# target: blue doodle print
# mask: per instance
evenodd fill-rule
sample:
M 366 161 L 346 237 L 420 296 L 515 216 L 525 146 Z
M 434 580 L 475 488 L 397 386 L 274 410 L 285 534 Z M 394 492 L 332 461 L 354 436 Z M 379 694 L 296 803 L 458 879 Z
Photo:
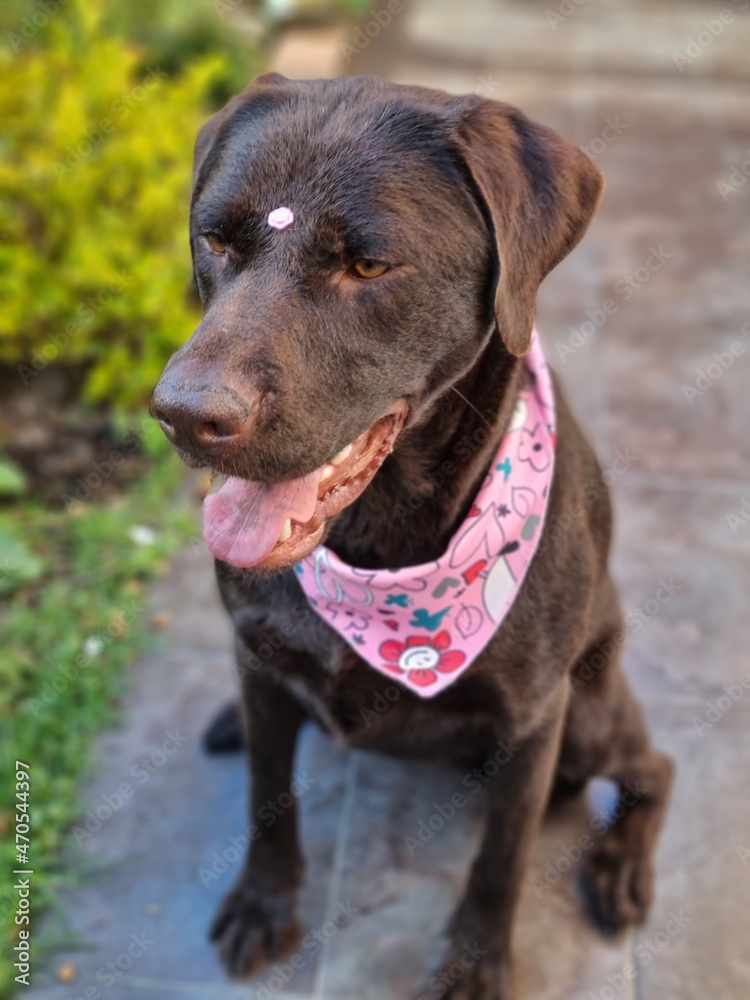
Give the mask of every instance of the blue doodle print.
M 504 474 L 504 482 L 507 482 L 512 470 L 511 462 L 509 457 L 506 457 L 502 463 L 496 465 L 495 467 L 497 471 L 502 471 Z
M 415 609 L 413 616 L 409 623 L 412 626 L 422 628 L 433 631 L 439 628 L 444 617 L 451 609 L 452 605 L 440 611 L 431 614 L 427 609 Z
M 386 605 L 396 605 L 404 608 L 408 607 L 408 603 L 409 599 L 407 594 L 388 594 L 386 598 Z

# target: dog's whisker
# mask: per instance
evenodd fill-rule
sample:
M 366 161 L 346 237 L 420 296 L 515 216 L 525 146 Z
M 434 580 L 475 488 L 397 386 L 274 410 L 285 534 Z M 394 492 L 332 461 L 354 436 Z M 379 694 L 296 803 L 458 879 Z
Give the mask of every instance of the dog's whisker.
M 495 430 L 493 426 L 477 408 L 452 384 L 449 388 L 453 391 L 474 411 L 490 430 Z

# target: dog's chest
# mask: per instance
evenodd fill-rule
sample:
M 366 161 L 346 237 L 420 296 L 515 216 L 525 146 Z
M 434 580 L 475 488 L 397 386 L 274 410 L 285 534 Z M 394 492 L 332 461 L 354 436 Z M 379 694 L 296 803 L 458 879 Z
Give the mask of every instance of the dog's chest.
M 280 672 L 284 682 L 312 718 L 341 744 L 354 748 L 369 749 L 407 758 L 458 760 L 472 759 L 479 754 L 491 722 L 489 707 L 491 700 L 485 679 L 468 679 L 460 682 L 455 693 L 447 693 L 434 699 L 422 699 L 396 681 L 377 672 L 337 635 L 323 624 L 326 634 L 325 651 L 317 644 L 316 662 L 320 664 L 320 671 L 306 670 L 307 658 L 290 658 Z
M 421 698 L 393 679 L 375 670 L 314 611 L 292 577 L 286 576 L 264 581 L 250 592 L 220 580 L 222 594 L 232 614 L 239 638 L 253 653 L 253 667 L 273 670 L 313 719 L 342 744 L 408 757 L 458 759 L 472 756 L 480 733 L 485 737 L 498 693 L 487 677 L 461 678 L 454 686 L 432 699 Z
M 285 683 L 321 727 L 343 745 L 353 748 L 368 749 L 399 757 L 418 759 L 470 760 L 480 756 L 487 728 L 483 721 L 484 712 L 478 707 L 461 712 L 444 703 L 420 699 L 403 687 L 377 674 L 366 664 L 360 661 L 333 670 L 325 687 L 321 688 L 298 674 L 286 677 Z

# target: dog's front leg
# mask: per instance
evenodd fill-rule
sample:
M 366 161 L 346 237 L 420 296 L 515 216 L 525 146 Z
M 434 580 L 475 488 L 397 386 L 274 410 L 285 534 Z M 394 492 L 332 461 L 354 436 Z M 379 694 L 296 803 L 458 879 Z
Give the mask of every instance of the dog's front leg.
M 507 1000 L 510 996 L 510 952 L 512 925 L 529 851 L 545 810 L 560 743 L 567 693 L 563 685 L 553 695 L 543 722 L 536 725 L 531 734 L 515 742 L 495 734 L 487 750 L 487 760 L 499 765 L 496 772 L 481 764 L 476 773 L 485 780 L 488 803 L 487 828 L 478 854 L 474 862 L 465 894 L 448 927 L 449 944 L 440 972 L 431 980 L 427 994 L 441 988 L 440 995 L 453 1000 Z
M 294 945 L 298 936 L 298 927 L 295 917 L 296 892 L 302 876 L 303 862 L 298 842 L 296 803 L 290 791 L 297 734 L 304 715 L 300 705 L 266 664 L 254 669 L 240 642 L 239 660 L 251 779 L 249 828 L 250 844 L 243 872 L 217 913 L 210 931 L 211 938 L 218 943 L 222 960 L 230 974 L 240 977 L 261 961 L 274 958 Z

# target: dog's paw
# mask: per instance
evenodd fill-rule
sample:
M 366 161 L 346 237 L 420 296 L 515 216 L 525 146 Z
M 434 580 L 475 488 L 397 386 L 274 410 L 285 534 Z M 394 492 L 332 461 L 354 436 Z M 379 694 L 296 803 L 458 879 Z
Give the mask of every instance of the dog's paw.
M 210 939 L 218 945 L 221 959 L 229 974 L 236 977 L 245 976 L 257 966 L 275 960 L 293 948 L 300 938 L 300 929 L 295 916 L 295 901 L 293 893 L 264 892 L 242 881 L 227 896 L 218 910 L 209 932 Z
M 439 972 L 429 979 L 428 983 L 418 996 L 417 1000 L 430 1000 L 437 996 L 450 1000 L 510 1000 L 509 971 L 507 961 L 498 957 L 494 957 L 475 944 L 462 949 L 454 948 L 449 953 L 449 957 L 444 960 Z
M 648 915 L 653 896 L 653 873 L 649 858 L 634 845 L 629 845 L 618 838 L 605 835 L 601 843 L 587 859 L 581 873 L 581 885 L 584 902 L 591 917 L 602 932 L 609 935 L 617 934 L 629 926 L 643 923 Z

